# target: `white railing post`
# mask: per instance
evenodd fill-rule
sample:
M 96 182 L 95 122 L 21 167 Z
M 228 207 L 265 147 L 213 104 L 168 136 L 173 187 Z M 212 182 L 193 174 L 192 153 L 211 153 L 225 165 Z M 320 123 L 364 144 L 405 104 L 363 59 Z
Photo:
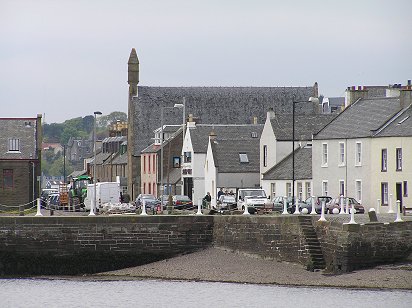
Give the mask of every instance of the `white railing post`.
M 403 222 L 402 217 L 401 219 L 400 208 L 400 200 L 397 200 L 396 203 L 396 208 L 397 206 L 396 212 L 397 216 L 396 214 L 396 220 L 393 222 Z
M 324 199 L 322 202 L 321 212 L 321 216 L 319 220 L 317 221 L 326 221 L 324 211 L 325 213 L 325 208 L 326 202 Z
M 284 196 L 283 206 L 283 210 L 282 215 L 284 215 L 288 214 L 287 209 L 287 196 Z
M 340 202 L 339 200 L 340 204 L 340 213 L 338 214 L 345 214 L 344 210 L 343 199 L 344 199 L 343 195 L 340 195 Z
M 317 197 L 313 196 L 311 198 L 312 207 L 310 215 L 311 213 L 311 215 L 315 215 L 317 214 L 315 208 L 315 198 Z
M 142 211 L 140 215 L 146 216 L 147 215 L 146 210 L 146 202 L 142 197 Z
M 354 219 L 355 209 L 354 210 L 354 205 L 353 203 L 350 210 L 350 214 L 351 218 L 349 223 L 346 224 L 357 224 Z
M 349 198 L 347 197 L 348 198 L 344 198 L 346 199 L 345 206 L 345 214 L 350 214 L 350 213 Z
M 377 214 L 380 214 L 380 199 L 377 199 Z
M 389 206 L 388 213 L 394 213 L 392 205 L 392 194 L 390 194 L 389 197 Z
M 295 205 L 295 210 L 293 214 L 298 215 L 300 215 L 301 214 L 299 210 L 298 201 L 297 203 L 297 198 L 294 200 L 293 199 L 292 197 L 292 202 L 294 201 Z
M 202 203 L 202 199 L 198 199 L 198 207 L 196 215 L 203 215 L 201 209 Z
M 245 202 L 244 205 L 244 211 L 243 215 L 250 215 L 249 211 L 248 210 L 247 202 Z
M 41 205 L 40 198 L 37 198 L 37 212 L 35 216 L 43 216 L 41 212 Z

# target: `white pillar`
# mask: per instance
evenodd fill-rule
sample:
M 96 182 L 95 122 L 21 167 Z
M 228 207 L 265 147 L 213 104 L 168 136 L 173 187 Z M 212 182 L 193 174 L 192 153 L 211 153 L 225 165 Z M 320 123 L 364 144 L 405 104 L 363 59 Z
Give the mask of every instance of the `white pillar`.
M 248 207 L 246 202 L 245 201 L 244 207 L 244 211 L 243 215 L 250 215 L 250 213 L 248 211 Z
M 146 216 L 147 215 L 146 210 L 146 204 L 145 206 L 146 201 L 142 198 L 142 213 L 140 215 Z
M 377 199 L 377 213 L 380 214 L 380 199 Z
M 311 215 L 315 215 L 317 214 L 315 208 L 315 196 L 312 196 L 311 199 L 312 207 L 310 215 L 311 213 Z
M 396 220 L 393 222 L 403 222 L 402 217 L 401 219 L 400 208 L 400 200 L 397 200 L 396 203 L 396 208 L 397 206 L 396 212 L 397 216 L 396 214 Z
M 287 209 L 287 204 L 286 199 L 287 201 L 287 196 L 284 196 L 283 209 L 282 215 L 284 215 L 288 214 Z
M 354 219 L 355 209 L 354 210 L 354 205 L 353 203 L 351 209 L 350 214 L 351 218 L 349 223 L 346 224 L 357 224 Z
M 40 198 L 37 198 L 37 212 L 35 216 L 43 216 L 41 213 L 41 209 L 40 211 L 41 205 Z
M 389 197 L 389 206 L 388 213 L 394 213 L 392 205 L 392 194 L 390 194 Z
M 202 203 L 202 199 L 198 199 L 198 209 L 196 215 L 203 215 L 201 209 Z
M 346 205 L 345 209 L 345 213 L 347 214 L 351 214 L 349 212 L 349 199 L 347 196 L 346 200 L 346 204 L 344 205 Z
M 343 195 L 340 195 L 340 213 L 338 214 L 345 214 L 344 210 L 343 199 L 344 199 Z
M 295 203 L 295 212 L 293 214 L 297 215 L 301 214 L 299 210 L 298 201 L 297 203 L 297 199 L 296 197 L 294 201 Z M 292 200 L 293 202 L 293 197 Z
M 325 213 L 325 208 L 326 202 L 324 199 L 322 202 L 321 215 L 320 219 L 317 221 L 326 221 L 324 211 Z

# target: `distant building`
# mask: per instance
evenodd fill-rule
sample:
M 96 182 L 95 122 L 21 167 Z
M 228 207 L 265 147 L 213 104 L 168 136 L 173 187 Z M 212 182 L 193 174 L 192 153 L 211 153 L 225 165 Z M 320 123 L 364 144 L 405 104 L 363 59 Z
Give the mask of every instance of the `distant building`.
M 1 179 L 0 186 L 0 204 L 5 205 L 20 205 L 29 203 L 39 197 L 39 182 L 41 174 L 41 154 L 42 146 L 41 113 L 35 118 L 0 118 L 0 175 Z

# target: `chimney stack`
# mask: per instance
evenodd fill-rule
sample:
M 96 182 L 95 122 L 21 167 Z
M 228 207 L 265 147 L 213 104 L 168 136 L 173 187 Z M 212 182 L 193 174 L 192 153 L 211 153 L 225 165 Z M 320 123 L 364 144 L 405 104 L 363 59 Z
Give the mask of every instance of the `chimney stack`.
M 217 135 L 216 134 L 214 130 L 212 130 L 209 135 L 209 139 L 212 141 L 215 140 Z
M 412 88 L 409 84 L 405 89 L 400 89 L 400 96 L 399 94 L 400 102 L 400 107 L 403 109 L 411 105 L 412 103 Z M 409 81 L 407 82 L 409 83 Z
M 353 87 L 348 87 L 346 91 L 345 92 L 345 108 L 351 104 L 355 102 L 359 99 L 364 99 L 368 98 L 368 92 L 369 90 L 365 87 L 358 86 L 358 88 L 357 90 L 355 86 L 351 86 Z

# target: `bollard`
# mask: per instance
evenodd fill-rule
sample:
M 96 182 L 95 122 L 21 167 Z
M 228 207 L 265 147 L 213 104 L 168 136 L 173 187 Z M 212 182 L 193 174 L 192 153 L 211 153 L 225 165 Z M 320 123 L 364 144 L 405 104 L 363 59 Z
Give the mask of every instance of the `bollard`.
M 50 208 L 49 211 L 50 209 L 50 216 L 53 216 L 54 214 L 54 210 Z
M 396 220 L 393 222 L 403 222 L 402 217 L 401 219 L 400 208 L 400 200 L 397 200 L 396 203 L 396 208 L 397 206 L 396 212 L 397 216 L 396 214 Z
M 19 216 L 24 216 L 24 205 L 19 205 Z
M 380 214 L 380 199 L 377 199 L 377 213 Z
M 388 213 L 394 213 L 392 205 L 392 194 L 390 194 L 389 197 L 389 206 Z
M 309 214 L 313 215 L 316 215 L 317 213 L 316 214 L 315 203 L 315 196 L 312 196 L 311 200 L 312 206 L 311 213 Z
M 198 199 L 198 204 L 197 209 L 198 207 L 196 215 L 203 215 L 201 210 L 202 200 L 203 199 Z
M 287 209 L 287 201 L 286 203 L 287 198 L 288 197 L 284 196 L 283 206 L 283 210 L 282 215 L 288 214 Z
M 324 211 L 325 213 L 325 208 L 326 202 L 324 199 L 322 202 L 321 212 L 321 216 L 319 220 L 317 221 L 326 221 Z
M 340 202 L 339 200 L 340 204 L 340 210 L 339 214 L 345 214 L 344 210 L 343 199 L 344 199 L 343 195 L 340 195 Z
M 35 216 L 43 216 L 40 209 L 41 205 L 40 198 L 37 198 L 37 212 Z
M 346 198 L 346 201 L 345 214 L 350 214 L 349 211 L 349 198 Z
M 349 223 L 345 223 L 348 224 L 357 224 L 354 219 L 355 210 L 354 208 L 354 204 L 352 204 L 351 210 L 350 212 L 351 218 Z
M 292 199 L 292 203 L 294 201 L 295 203 L 295 210 L 293 214 L 297 215 L 301 214 L 299 210 L 299 207 L 297 201 L 298 200 L 293 200 L 293 197 Z
M 250 212 L 249 214 L 247 204 L 245 201 L 244 207 L 244 211 L 243 215 L 250 215 Z
M 145 203 L 146 203 L 144 199 L 142 199 L 142 213 L 139 215 L 147 216 L 146 210 L 146 206 Z

